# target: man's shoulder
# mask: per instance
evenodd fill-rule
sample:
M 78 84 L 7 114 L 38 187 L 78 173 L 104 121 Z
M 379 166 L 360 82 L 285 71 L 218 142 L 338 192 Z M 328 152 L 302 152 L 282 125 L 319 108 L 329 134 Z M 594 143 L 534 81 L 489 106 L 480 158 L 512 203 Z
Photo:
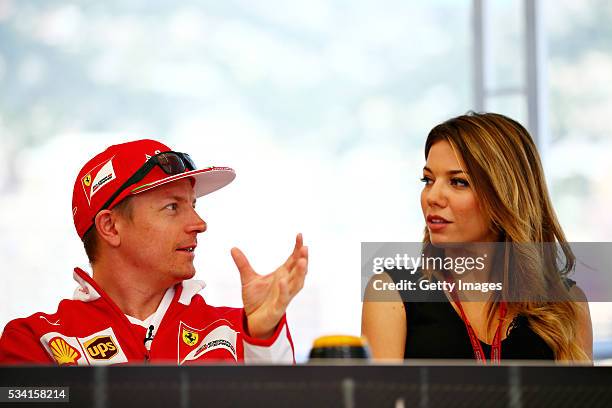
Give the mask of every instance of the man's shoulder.
M 219 306 L 208 304 L 201 294 L 196 294 L 190 299 L 190 303 L 186 305 L 186 311 L 193 313 L 204 313 L 210 315 L 210 314 L 222 316 L 224 315 L 233 316 L 238 316 L 242 313 L 242 308 L 237 307 L 223 306 Z
M 87 318 L 87 309 L 91 307 L 88 303 L 76 300 L 68 299 L 64 299 L 59 302 L 56 311 L 51 313 L 41 312 L 37 312 L 25 317 L 15 319 L 8 322 L 3 332 L 14 330 L 35 333 L 42 333 L 50 331 L 57 331 L 57 329 L 80 324 L 83 320 Z
M 197 333 L 201 336 L 208 336 L 211 332 L 220 333 L 225 333 L 226 330 L 231 333 L 238 333 L 243 331 L 243 309 L 235 307 L 217 306 L 207 303 L 201 294 L 196 294 L 190 298 L 189 304 L 178 305 L 182 308 L 177 314 L 172 314 L 172 318 L 164 320 L 166 325 L 178 324 L 179 332 L 184 333 L 190 332 Z
M 204 287 L 206 286 L 203 281 L 194 279 L 182 281 L 180 284 L 181 288 L 180 296 L 178 298 L 178 302 L 184 305 L 189 309 L 196 309 L 205 310 L 206 312 L 222 314 L 233 313 L 240 313 L 242 309 L 238 307 L 218 306 L 212 305 L 207 302 L 201 292 Z

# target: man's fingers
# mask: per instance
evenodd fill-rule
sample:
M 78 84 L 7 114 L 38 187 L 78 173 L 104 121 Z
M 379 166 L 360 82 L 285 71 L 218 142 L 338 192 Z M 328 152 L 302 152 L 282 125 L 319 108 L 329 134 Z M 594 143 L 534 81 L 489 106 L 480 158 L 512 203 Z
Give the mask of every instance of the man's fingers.
M 253 278 L 257 276 L 256 272 L 254 271 L 244 253 L 238 248 L 235 247 L 231 249 L 231 255 L 241 275 L 241 279 L 243 283 L 247 283 Z
M 309 250 L 307 246 L 302 246 L 299 253 L 299 258 L 304 258 L 308 263 L 309 251 Z
M 294 248 L 292 252 L 287 259 L 282 265 L 286 267 L 290 270 L 293 266 L 298 257 L 300 250 L 303 246 L 303 237 L 301 233 L 298 233 L 296 237 Z
M 291 298 L 293 297 L 303 288 L 307 271 L 307 263 L 305 259 L 300 259 L 296 264 L 295 268 L 291 272 L 289 280 L 289 291 Z
M 295 261 L 292 266 L 289 270 L 289 273 L 292 274 L 296 267 L 298 262 L 299 262 L 304 259 L 307 269 L 308 261 L 308 247 L 306 246 L 302 246 L 296 255 L 295 260 Z
M 276 306 L 277 311 L 281 316 L 285 311 L 291 299 L 289 287 L 288 278 L 283 278 L 278 280 L 278 287 L 279 291 L 277 299 Z
M 294 249 L 294 251 L 302 247 L 303 245 L 303 237 L 302 233 L 298 233 L 296 237 L 296 243 Z
M 305 263 L 307 270 L 308 258 L 308 247 L 302 246 L 294 256 L 294 259 L 291 265 L 284 264 L 276 270 L 279 277 L 287 276 L 291 276 L 296 272 L 294 272 L 298 263 L 303 260 Z

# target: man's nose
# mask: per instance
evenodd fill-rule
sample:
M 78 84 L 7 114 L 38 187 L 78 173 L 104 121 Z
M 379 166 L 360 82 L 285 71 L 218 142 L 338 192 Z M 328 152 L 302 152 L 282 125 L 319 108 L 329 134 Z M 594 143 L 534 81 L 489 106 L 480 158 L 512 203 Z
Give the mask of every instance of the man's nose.
M 196 209 L 192 209 L 192 216 L 191 221 L 189 225 L 189 232 L 192 232 L 201 233 L 205 232 L 207 228 L 207 224 L 206 223 L 199 215 L 195 210 Z

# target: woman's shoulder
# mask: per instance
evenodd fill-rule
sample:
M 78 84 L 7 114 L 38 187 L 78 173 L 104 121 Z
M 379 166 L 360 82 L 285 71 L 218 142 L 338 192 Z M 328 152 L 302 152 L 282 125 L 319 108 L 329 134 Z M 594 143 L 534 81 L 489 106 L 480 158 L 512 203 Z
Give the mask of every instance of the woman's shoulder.
M 429 283 L 434 283 L 440 280 L 435 274 L 429 274 L 421 268 L 415 268 L 413 269 L 395 269 L 386 271 L 387 277 L 392 280 L 395 285 L 395 289 L 400 296 L 405 305 L 417 303 L 447 303 L 448 299 L 442 290 L 437 285 L 432 289 Z
M 573 288 L 571 287 L 576 287 L 576 281 L 573 280 L 567 277 L 563 277 L 562 280 L 563 283 L 568 290 L 570 290 Z
M 384 272 L 393 280 L 393 281 L 397 283 L 408 280 L 409 281 L 416 281 L 420 280 L 423 276 L 422 269 L 420 268 L 413 268 L 411 269 L 389 269 Z
M 563 277 L 562 280 L 571 297 L 576 301 L 581 302 L 587 302 L 588 300 L 584 292 L 578 285 L 576 281 L 567 277 Z
M 569 293 L 571 297 L 574 301 L 581 302 L 588 302 L 586 295 L 582 289 L 574 282 L 574 284 L 570 287 L 569 288 Z
M 371 276 L 366 284 L 365 290 L 363 293 L 363 302 L 402 302 L 400 292 L 396 290 L 396 282 L 389 271 L 385 271 Z

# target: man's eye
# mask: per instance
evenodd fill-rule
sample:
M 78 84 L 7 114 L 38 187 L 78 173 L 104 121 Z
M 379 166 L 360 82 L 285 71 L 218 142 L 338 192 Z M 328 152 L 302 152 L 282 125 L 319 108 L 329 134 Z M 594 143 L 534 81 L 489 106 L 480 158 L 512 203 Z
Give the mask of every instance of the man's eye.
M 176 203 L 172 203 L 167 205 L 164 207 L 170 210 L 174 210 L 173 211 L 177 210 L 178 206 Z
M 454 185 L 460 187 L 467 187 L 469 186 L 469 182 L 467 180 L 460 178 L 452 178 L 451 181 L 451 185 Z

